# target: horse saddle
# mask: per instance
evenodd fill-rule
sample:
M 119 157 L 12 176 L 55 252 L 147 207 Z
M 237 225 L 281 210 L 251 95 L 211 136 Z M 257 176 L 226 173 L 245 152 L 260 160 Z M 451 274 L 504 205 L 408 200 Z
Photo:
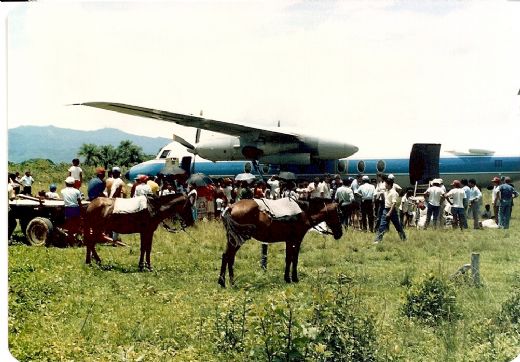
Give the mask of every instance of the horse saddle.
M 147 208 L 147 200 L 146 196 L 142 195 L 143 196 L 139 196 L 132 198 L 116 198 L 115 200 L 113 212 L 115 214 L 125 214 L 136 213 L 143 210 Z
M 272 219 L 281 220 L 290 220 L 294 218 L 302 212 L 302 210 L 296 201 L 292 198 L 287 197 L 275 200 L 267 199 L 264 198 L 260 199 L 254 199 L 258 206 L 261 211 L 267 213 Z

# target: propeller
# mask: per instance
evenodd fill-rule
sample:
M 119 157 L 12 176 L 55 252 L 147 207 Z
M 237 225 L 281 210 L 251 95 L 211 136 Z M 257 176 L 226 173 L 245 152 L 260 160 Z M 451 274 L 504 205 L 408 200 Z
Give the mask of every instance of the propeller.
M 195 146 L 190 143 L 181 137 L 177 135 L 173 134 L 173 141 L 180 143 L 182 145 L 191 150 L 195 150 Z M 196 144 L 198 141 L 199 140 L 196 140 Z M 197 131 L 200 131 L 198 128 Z

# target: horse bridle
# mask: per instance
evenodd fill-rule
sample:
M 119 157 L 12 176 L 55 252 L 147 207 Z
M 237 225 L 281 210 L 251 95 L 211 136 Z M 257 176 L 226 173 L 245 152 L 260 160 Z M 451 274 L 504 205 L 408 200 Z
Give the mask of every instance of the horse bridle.
M 323 228 L 324 227 L 319 226 L 320 223 L 313 225 L 311 224 L 312 228 L 317 231 L 323 234 L 330 235 L 334 236 L 334 233 L 328 230 Z M 324 206 L 326 211 L 327 217 L 326 219 L 328 219 L 329 213 L 327 206 L 327 205 L 324 200 L 323 203 Z M 309 220 L 310 222 L 310 217 Z

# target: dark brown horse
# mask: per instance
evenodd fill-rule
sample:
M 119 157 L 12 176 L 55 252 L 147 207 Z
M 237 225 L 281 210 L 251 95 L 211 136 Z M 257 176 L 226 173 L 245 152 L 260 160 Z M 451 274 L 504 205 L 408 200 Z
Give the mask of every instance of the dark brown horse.
M 186 226 L 191 226 L 194 222 L 190 203 L 186 196 L 175 194 L 158 197 L 148 197 L 148 203 L 147 208 L 135 213 L 113 213 L 115 202 L 118 199 L 99 197 L 92 201 L 87 208 L 85 218 L 85 227 L 86 263 L 90 265 L 91 259 L 91 255 L 99 264 L 101 261 L 95 249 L 96 242 L 103 240 L 103 231 L 108 230 L 123 234 L 140 233 L 141 244 L 140 249 L 139 269 L 143 271 L 145 256 L 146 258 L 146 267 L 151 270 L 150 256 L 152 247 L 153 235 L 159 224 L 165 219 L 171 217 L 176 214 L 180 216 Z
M 285 273 L 284 278 L 286 282 L 298 282 L 297 269 L 300 245 L 305 235 L 309 229 L 324 221 L 331 229 L 335 239 L 341 239 L 342 231 L 337 204 L 325 199 L 312 199 L 308 202 L 298 202 L 303 211 L 292 221 L 279 221 L 271 219 L 266 213 L 261 211 L 254 200 L 242 200 L 230 206 L 223 215 L 223 220 L 227 235 L 227 246 L 225 251 L 222 255 L 222 263 L 218 283 L 225 288 L 225 272 L 228 267 L 230 283 L 233 284 L 234 273 L 233 268 L 236 253 L 243 243 L 251 237 L 266 243 L 286 241 Z M 292 264 L 292 274 L 289 274 Z

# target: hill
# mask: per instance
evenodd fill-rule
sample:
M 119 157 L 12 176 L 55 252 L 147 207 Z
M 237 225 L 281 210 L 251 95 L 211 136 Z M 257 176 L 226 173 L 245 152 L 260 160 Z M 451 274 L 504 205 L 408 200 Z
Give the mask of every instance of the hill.
M 161 147 L 171 141 L 170 139 L 161 137 L 147 137 L 130 134 L 113 128 L 105 128 L 93 131 L 84 131 L 60 128 L 52 126 L 22 126 L 8 130 L 8 161 L 19 163 L 26 160 L 36 158 L 42 158 L 49 159 L 56 163 L 61 162 L 70 162 L 72 158 L 76 157 L 79 147 L 85 143 L 90 143 L 98 145 L 112 145 L 115 147 L 123 140 L 129 140 L 143 149 L 144 153 L 148 154 L 155 155 Z

